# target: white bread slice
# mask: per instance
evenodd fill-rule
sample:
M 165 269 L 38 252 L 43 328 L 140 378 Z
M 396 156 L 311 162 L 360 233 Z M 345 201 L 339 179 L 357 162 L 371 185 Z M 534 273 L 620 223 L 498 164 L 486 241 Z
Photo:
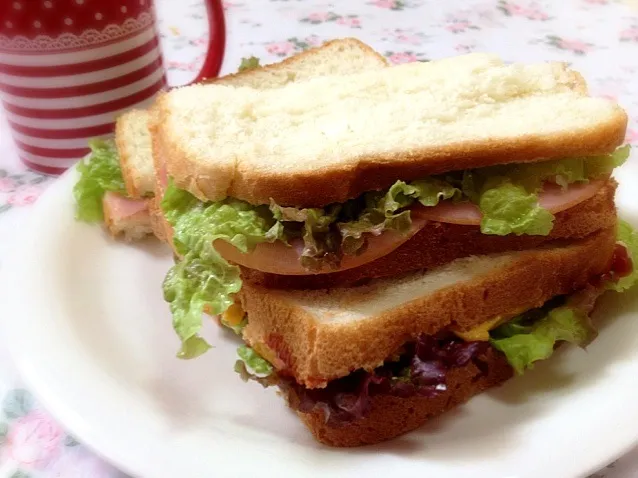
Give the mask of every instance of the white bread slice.
M 277 88 L 291 82 L 302 81 L 311 78 L 329 75 L 347 74 L 378 69 L 388 66 L 386 60 L 367 45 L 353 38 L 329 41 L 322 46 L 287 58 L 281 62 L 217 78 L 205 80 L 202 84 L 211 83 L 236 87 L 249 87 L 259 89 Z M 116 123 L 115 137 L 120 157 L 127 194 L 132 198 L 139 198 L 153 194 L 155 177 L 150 136 L 147 125 L 149 116 L 146 110 L 132 110 L 119 117 Z
M 145 110 L 132 110 L 118 117 L 116 122 L 115 139 L 118 151 L 124 180 L 128 196 L 132 198 L 141 198 L 152 194 L 154 190 L 155 176 L 152 153 L 151 139 L 148 127 L 149 113 Z
M 345 76 L 328 76 L 264 91 L 215 85 L 197 85 L 178 89 L 158 97 L 157 133 L 169 172 L 178 186 L 202 199 L 217 200 L 230 196 L 256 204 L 268 203 L 271 198 L 281 205 L 320 206 L 353 198 L 367 190 L 386 188 L 398 179 L 409 180 L 436 173 L 502 163 L 612 152 L 623 140 L 628 117 L 620 107 L 606 100 L 588 97 L 582 76 L 559 63 L 504 65 L 498 57 L 486 54 L 473 54 L 425 63 L 415 63 Z
M 249 319 L 243 334 L 244 340 L 253 346 L 276 366 L 309 388 L 322 387 L 329 381 L 346 375 L 359 368 L 372 369 L 380 365 L 404 344 L 420 334 L 431 334 L 453 327 L 464 332 L 498 316 L 512 317 L 526 310 L 540 306 L 552 297 L 583 287 L 590 278 L 608 270 L 615 243 L 615 226 L 594 234 L 583 240 L 564 245 L 518 252 L 464 258 L 426 273 L 419 272 L 402 277 L 372 281 L 369 285 L 349 288 L 312 291 L 292 291 L 270 290 L 244 283 L 238 296 Z

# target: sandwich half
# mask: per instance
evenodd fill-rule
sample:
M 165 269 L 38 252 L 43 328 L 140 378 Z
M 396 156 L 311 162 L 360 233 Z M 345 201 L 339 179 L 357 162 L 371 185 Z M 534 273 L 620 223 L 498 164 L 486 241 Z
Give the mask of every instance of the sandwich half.
M 607 290 L 625 290 L 636 282 L 632 258 L 638 252 L 636 234 L 615 215 L 613 170 L 627 159 L 630 149 L 622 145 L 628 116 L 617 104 L 588 96 L 583 78 L 563 64 L 505 64 L 493 55 L 475 54 L 448 59 L 311 79 L 269 90 L 211 85 L 182 88 L 158 97 L 149 124 L 157 180 L 155 194 L 164 236 L 174 249 L 176 261 L 164 280 L 164 294 L 173 315 L 173 325 L 182 342 L 178 357 L 195 358 L 211 347 L 200 335 L 203 314 L 216 316 L 243 339 L 236 368 L 243 378 L 277 388 L 319 441 L 333 446 L 355 446 L 380 442 L 406 432 L 550 356 L 557 345 L 566 341 L 584 347 L 597 336 L 589 317 L 598 296 Z

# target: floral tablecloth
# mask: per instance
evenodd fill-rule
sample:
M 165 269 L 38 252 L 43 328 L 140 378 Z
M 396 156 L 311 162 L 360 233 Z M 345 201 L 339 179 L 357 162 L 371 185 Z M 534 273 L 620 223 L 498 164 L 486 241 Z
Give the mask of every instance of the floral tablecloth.
M 507 60 L 557 60 L 569 62 L 586 76 L 593 94 L 616 99 L 628 110 L 630 117 L 627 141 L 638 145 L 638 0 L 547 0 L 543 1 L 475 0 L 355 0 L 327 2 L 320 0 L 229 0 L 224 2 L 228 34 L 224 73 L 235 70 L 242 56 L 256 55 L 265 63 L 272 62 L 336 37 L 354 36 L 370 44 L 394 63 L 431 59 L 474 51 L 492 51 L 500 54 Z M 82 445 L 48 414 L 22 385 L 4 348 L 0 343 L 0 478 L 53 477 L 70 478 L 77 477 L 96 478 L 124 476 Z M 158 0 L 163 45 L 170 83 L 185 83 L 195 75 L 202 61 L 207 41 L 205 10 L 201 0 Z M 6 128 L 0 125 L 0 268 L 10 239 L 33 204 L 54 179 L 27 171 L 19 164 L 12 151 Z M 638 477 L 638 448 L 593 476 L 611 478 Z

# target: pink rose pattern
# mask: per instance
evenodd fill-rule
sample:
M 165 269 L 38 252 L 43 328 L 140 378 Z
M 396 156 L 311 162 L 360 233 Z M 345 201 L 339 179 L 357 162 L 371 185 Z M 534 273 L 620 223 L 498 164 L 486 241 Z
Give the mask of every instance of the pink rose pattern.
M 114 478 L 122 475 L 80 445 L 74 438 L 67 434 L 55 420 L 37 405 L 29 392 L 23 389 L 14 389 L 8 391 L 2 398 L 2 409 L 0 413 L 0 463 L 11 467 L 11 478 L 30 478 L 38 475 L 67 478 Z
M 352 28 L 361 28 L 361 20 L 358 15 L 340 15 L 331 11 L 324 11 L 320 12 L 314 12 L 302 17 L 300 20 L 303 23 L 308 23 L 312 25 L 316 25 L 330 22 L 334 22 L 338 25 L 343 25 Z
M 26 415 L 15 420 L 12 424 L 6 439 L 6 446 L 10 457 L 16 462 L 28 468 L 43 468 L 47 466 L 60 454 L 65 434 L 58 424 L 49 416 L 41 410 L 33 410 Z
M 503 0 L 499 0 L 499 4 L 498 9 L 508 16 L 518 16 L 526 18 L 530 20 L 536 20 L 545 21 L 550 19 L 550 17 L 542 7 L 536 2 L 531 2 L 527 3 Z
M 409 51 L 393 52 L 389 51 L 385 53 L 385 55 L 390 63 L 397 65 L 398 64 L 408 63 L 418 61 L 425 61 L 423 54 L 418 52 Z
M 50 178 L 46 176 L 26 171 L 10 174 L 6 169 L 0 169 L 0 214 L 9 210 L 15 207 L 27 206 L 35 203 L 38 198 L 48 183 Z
M 242 57 L 257 55 L 263 63 L 271 63 L 318 45 L 334 37 L 358 36 L 384 54 L 391 64 L 400 64 L 477 51 L 494 51 L 503 55 L 507 61 L 529 57 L 570 62 L 576 69 L 587 64 L 601 64 L 599 59 L 605 57 L 605 69 L 586 68 L 592 94 L 621 102 L 630 111 L 630 122 L 625 141 L 638 146 L 638 49 L 638 20 L 630 7 L 616 0 L 569 0 L 569 8 L 560 8 L 564 2 L 517 0 L 469 0 L 465 2 L 434 2 L 430 0 L 366 0 L 354 3 L 340 2 L 325 3 L 318 0 L 272 0 L 257 7 L 245 0 L 223 0 L 228 22 L 234 26 L 229 31 L 230 45 L 227 72 L 232 71 Z M 111 478 L 120 475 L 72 439 L 22 391 L 13 390 L 5 395 L 0 423 L 0 463 L 11 461 L 15 466 L 14 477 L 63 477 Z M 179 16 L 186 22 L 175 27 L 173 18 L 160 19 L 168 75 L 184 73 L 193 74 L 199 70 L 207 43 L 207 33 L 204 29 L 206 12 L 202 0 L 188 0 L 184 6 L 186 13 Z M 4 166 L 0 157 L 0 213 L 15 208 L 25 208 L 34 203 L 42 191 L 50 182 L 48 177 L 22 170 L 16 171 Z M 574 30 L 565 25 L 578 25 Z
M 465 32 L 469 30 L 479 30 L 480 28 L 467 19 L 453 15 L 449 17 L 446 21 L 445 29 L 452 33 L 461 33 Z
M 398 0 L 374 0 L 370 2 L 369 1 L 369 5 L 384 9 L 395 10 L 402 10 L 408 6 L 406 1 Z
M 548 35 L 547 38 L 547 43 L 557 48 L 571 52 L 577 55 L 583 55 L 587 53 L 593 49 L 594 45 L 583 41 L 578 39 L 568 38 L 563 37 L 554 35 Z
M 321 45 L 323 42 L 318 36 L 312 35 L 304 38 L 296 37 L 292 37 L 280 42 L 269 42 L 264 44 L 266 52 L 279 58 L 284 57 Z
M 637 23 L 625 29 L 620 32 L 620 40 L 627 42 L 638 42 L 638 21 Z

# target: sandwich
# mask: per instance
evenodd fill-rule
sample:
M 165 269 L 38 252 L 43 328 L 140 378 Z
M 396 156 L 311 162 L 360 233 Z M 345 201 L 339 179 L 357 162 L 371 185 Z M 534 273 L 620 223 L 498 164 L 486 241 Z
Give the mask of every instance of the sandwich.
M 92 154 L 78 165 L 82 178 L 75 187 L 78 219 L 88 222 L 104 222 L 107 229 L 113 237 L 119 237 L 129 241 L 139 240 L 151 234 L 162 234 L 162 228 L 158 226 L 154 197 L 156 178 L 151 146 L 151 139 L 147 124 L 150 112 L 146 110 L 132 110 L 117 118 L 114 141 L 94 140 L 90 143 Z M 386 60 L 371 48 L 356 39 L 349 38 L 330 41 L 321 46 L 293 56 L 277 64 L 261 66 L 257 57 L 243 58 L 238 73 L 203 81 L 228 86 L 261 89 L 277 88 L 291 82 L 302 81 L 308 78 L 330 75 L 346 74 L 382 68 L 387 65 Z
M 629 158 L 629 146 L 622 146 L 628 117 L 617 104 L 587 95 L 585 79 L 562 63 L 504 64 L 497 56 L 478 54 L 392 67 L 367 46 L 347 38 L 282 62 L 161 94 L 148 112 L 132 112 L 119 121 L 115 142 L 104 152 L 122 182 L 102 182 L 89 210 L 101 208 L 113 233 L 115 221 L 134 237 L 140 223 L 172 247 L 176 259 L 162 286 L 181 345 L 177 357 L 192 360 L 211 349 L 200 333 L 209 315 L 241 338 L 235 369 L 242 379 L 277 389 L 319 442 L 336 447 L 372 444 L 396 437 L 549 358 L 562 342 L 585 347 L 598 335 L 590 317 L 599 296 L 609 290 L 623 292 L 634 285 L 638 277 L 632 265 L 638 251 L 638 238 L 629 224 L 617 218 L 613 170 Z M 112 208 L 111 192 L 138 206 L 145 216 Z M 80 167 L 99 170 L 96 153 Z
M 585 79 L 562 63 L 508 64 L 490 54 L 473 54 L 453 58 L 308 79 L 268 90 L 213 84 L 179 88 L 157 98 L 149 122 L 156 177 L 155 196 L 163 236 L 173 248 L 176 259 L 162 286 L 181 345 L 178 358 L 196 358 L 211 347 L 200 334 L 204 315 L 214 316 L 243 339 L 236 369 L 243 379 L 278 388 L 319 442 L 335 446 L 356 446 L 391 439 L 551 356 L 556 346 L 565 341 L 584 347 L 597 335 L 589 316 L 598 297 L 606 290 L 624 291 L 637 281 L 631 258 L 638 253 L 638 241 L 629 224 L 618 220 L 613 197 L 617 184 L 610 174 L 629 157 L 629 146 L 622 146 L 628 117 L 617 104 L 587 95 Z

